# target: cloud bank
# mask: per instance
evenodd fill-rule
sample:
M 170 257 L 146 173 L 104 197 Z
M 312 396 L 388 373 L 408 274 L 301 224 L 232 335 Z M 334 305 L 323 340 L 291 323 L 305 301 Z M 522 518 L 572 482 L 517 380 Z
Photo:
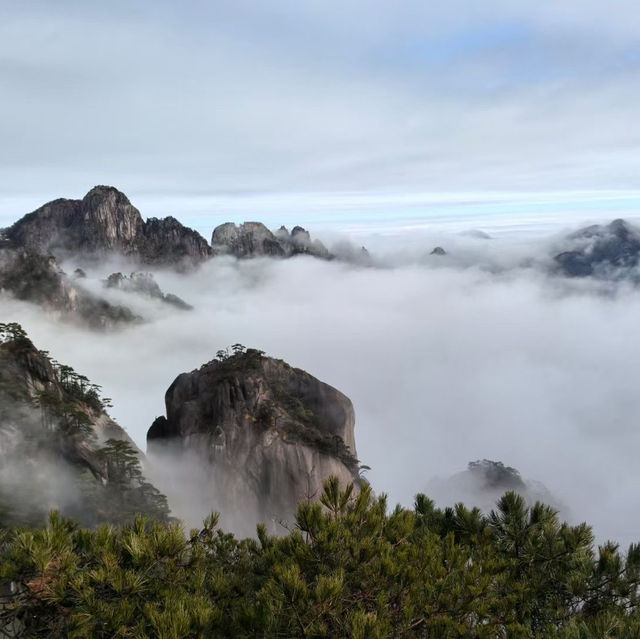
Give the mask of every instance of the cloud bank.
M 593 523 L 599 538 L 610 537 L 627 542 L 640 536 L 638 448 L 640 440 L 637 417 L 640 413 L 640 336 L 637 331 L 640 297 L 637 290 L 620 285 L 606 295 L 587 282 L 569 286 L 533 267 L 497 269 L 489 259 L 478 260 L 484 249 L 453 265 L 426 256 L 434 245 L 425 245 L 422 259 L 397 260 L 387 268 L 360 268 L 301 257 L 283 261 L 214 259 L 189 277 L 160 271 L 155 275 L 163 290 L 174 292 L 196 307 L 187 313 L 141 299 L 137 308 L 153 321 L 119 333 L 99 335 L 61 324 L 26 305 L 2 299 L 2 321 L 20 321 L 38 345 L 103 386 L 104 394 L 114 399 L 113 415 L 142 447 L 151 421 L 164 412 L 163 394 L 175 377 L 210 360 L 218 349 L 237 342 L 261 349 L 307 371 L 343 391 L 355 403 L 357 447 L 360 459 L 372 467 L 369 477 L 376 490 L 389 492 L 391 500 L 409 504 L 416 492 L 426 490 L 433 477 L 446 477 L 465 468 L 469 460 L 488 458 L 516 467 L 524 477 L 544 482 L 573 520 Z M 503 240 L 479 240 L 457 236 L 459 255 L 474 246 L 489 246 L 515 265 L 531 249 Z M 88 273 L 95 283 L 114 268 L 110 267 Z

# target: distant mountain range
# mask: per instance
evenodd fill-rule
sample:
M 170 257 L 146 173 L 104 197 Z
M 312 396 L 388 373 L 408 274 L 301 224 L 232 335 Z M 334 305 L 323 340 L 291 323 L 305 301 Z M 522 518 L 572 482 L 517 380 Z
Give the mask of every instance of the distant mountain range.
M 337 260 L 362 266 L 384 266 L 365 250 L 343 242 L 331 251 L 299 225 L 290 231 L 283 226 L 273 232 L 260 222 L 223 223 L 213 230 L 210 244 L 198 232 L 185 226 L 173 217 L 144 219 L 123 193 L 111 186 L 96 186 L 81 199 L 57 199 L 24 216 L 8 228 L 0 231 L 0 290 L 17 299 L 34 303 L 65 318 L 96 329 L 106 329 L 145 321 L 122 296 L 107 294 L 106 288 L 162 302 L 177 309 L 190 310 L 192 304 L 174 294 L 161 291 L 152 274 L 143 269 L 166 268 L 188 273 L 215 257 L 226 256 L 242 260 L 255 258 L 284 259 L 302 255 L 328 261 Z M 523 263 L 535 266 L 550 275 L 571 278 L 591 278 L 602 281 L 640 282 L 640 230 L 624 220 L 618 219 L 608 224 L 588 226 L 553 242 L 545 254 L 525 256 Z M 70 276 L 62 267 L 66 260 L 99 267 L 113 257 L 124 259 L 132 269 L 131 275 L 105 272 L 99 283 L 88 286 L 80 267 Z M 468 265 L 456 251 L 437 246 L 424 254 L 424 264 L 445 266 Z M 487 235 L 475 230 L 472 237 L 486 239 Z

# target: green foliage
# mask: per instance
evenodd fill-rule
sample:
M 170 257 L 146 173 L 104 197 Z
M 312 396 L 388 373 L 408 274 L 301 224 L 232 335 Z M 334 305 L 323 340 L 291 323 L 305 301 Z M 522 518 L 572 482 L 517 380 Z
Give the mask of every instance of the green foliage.
M 640 546 L 633 545 L 625 555 L 612 543 L 594 550 L 591 532 L 587 525 L 571 526 L 559 521 L 553 510 L 539 503 L 530 508 L 515 493 L 507 493 L 488 516 L 460 504 L 441 511 L 425 495 L 417 495 L 414 509 L 388 508 L 385 496 L 375 497 L 366 484 L 359 492 L 352 485 L 342 489 L 335 478 L 329 479 L 320 501 L 299 504 L 295 529 L 283 537 L 269 535 L 260 525 L 255 539 L 238 540 L 218 529 L 216 516 L 208 517 L 202 529 L 185 534 L 180 526 L 139 517 L 124 525 L 85 530 L 53 514 L 46 528 L 10 531 L 1 541 L 0 578 L 12 582 L 14 591 L 0 610 L 0 628 L 20 626 L 25 637 L 156 638 L 237 637 L 285 638 L 320 637 L 478 638 L 627 639 L 640 636 L 640 613 L 637 596 L 640 579 Z M 121 474 L 137 477 L 130 451 L 122 445 L 110 445 L 111 465 Z
M 231 346 L 224 349 L 221 349 L 216 352 L 216 358 L 213 362 L 224 362 L 231 359 L 236 358 L 239 360 L 244 355 L 256 355 L 260 356 L 264 355 L 264 351 L 259 351 L 255 349 L 248 349 L 243 345 L 239 343 L 236 343 Z
M 138 453 L 128 441 L 109 439 L 99 451 L 99 455 L 105 465 L 106 483 L 100 487 L 102 514 L 103 520 L 115 523 L 131 521 L 137 514 L 144 514 L 159 520 L 168 520 L 169 510 L 166 497 L 144 478 Z
M 6 343 L 11 341 L 28 340 L 27 334 L 20 324 L 14 322 L 12 323 L 0 323 L 0 343 Z
M 38 351 L 30 340 L 21 325 L 17 323 L 0 323 L 0 346 L 4 346 L 7 353 L 18 359 L 26 372 L 42 379 L 50 387 L 39 393 L 50 397 L 43 397 L 42 404 L 45 410 L 55 410 L 58 404 L 76 405 L 83 404 L 90 410 L 97 412 L 104 411 L 109 403 L 109 399 L 102 399 L 100 395 L 101 387 L 93 383 L 85 376 L 78 373 L 70 366 L 61 364 L 50 357 L 47 351 Z M 52 385 L 58 387 L 53 390 Z M 65 413 L 64 408 L 60 412 Z
M 255 366 L 261 360 L 264 355 L 264 351 L 251 348 L 246 348 L 243 344 L 236 343 L 235 345 L 216 351 L 216 358 L 212 361 L 202 366 L 205 367 L 212 363 L 225 363 L 229 369 L 240 368 L 245 368 Z

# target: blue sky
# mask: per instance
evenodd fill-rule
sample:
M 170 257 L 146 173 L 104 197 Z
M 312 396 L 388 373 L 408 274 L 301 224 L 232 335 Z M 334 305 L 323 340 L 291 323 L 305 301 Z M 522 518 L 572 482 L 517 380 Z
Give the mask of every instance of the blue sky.
M 376 195 L 421 199 L 430 194 L 503 193 L 583 192 L 582 201 L 599 191 L 640 192 L 640 129 L 636 112 L 640 94 L 640 8 L 629 0 L 541 0 L 537 2 L 373 0 L 329 1 L 202 1 L 26 2 L 0 1 L 0 222 L 24 213 L 16 208 L 60 196 L 79 197 L 96 183 L 115 184 L 154 215 L 169 203 L 207 198 L 212 207 L 230 198 L 241 202 L 230 206 L 259 218 L 261 195 L 266 203 L 293 194 L 332 200 L 341 194 L 360 195 L 363 205 Z M 226 211 L 206 210 L 207 220 Z

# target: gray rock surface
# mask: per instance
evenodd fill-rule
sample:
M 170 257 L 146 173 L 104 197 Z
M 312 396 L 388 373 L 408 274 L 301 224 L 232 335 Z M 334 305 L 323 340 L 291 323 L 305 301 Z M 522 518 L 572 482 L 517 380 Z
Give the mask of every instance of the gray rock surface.
M 305 254 L 324 259 L 332 259 L 332 255 L 319 240 L 312 241 L 309 232 L 298 226 L 294 227 L 291 233 L 283 226 L 274 233 L 263 224 L 259 222 L 246 222 L 240 225 L 229 223 L 222 224 L 214 229 L 211 242 L 213 255 L 232 255 L 238 258 L 267 257 L 290 257 L 296 255 Z
M 111 186 L 96 186 L 81 199 L 57 199 L 24 216 L 7 229 L 0 229 L 0 248 L 19 248 L 42 255 L 53 255 L 62 260 L 70 256 L 86 259 L 99 259 L 115 255 L 123 256 L 140 265 L 172 266 L 179 269 L 188 269 L 201 263 L 213 255 L 231 255 L 238 258 L 269 257 L 282 258 L 305 254 L 324 259 L 342 259 L 340 255 L 334 255 L 318 240 L 313 240 L 304 228 L 296 225 L 290 233 L 284 226 L 273 232 L 260 222 L 246 222 L 240 225 L 226 223 L 214 228 L 211 247 L 199 233 L 183 225 L 173 217 L 144 219 L 123 193 Z M 352 262 L 367 262 L 370 257 L 364 248 Z
M 175 460 L 182 460 L 181 464 L 197 464 L 206 469 L 205 479 L 196 491 L 202 496 L 202 503 L 221 511 L 230 527 L 251 534 L 256 522 L 282 518 L 291 520 L 299 500 L 319 498 L 324 480 L 335 474 L 342 483 L 360 482 L 354 436 L 354 411 L 350 400 L 337 390 L 299 369 L 293 368 L 282 361 L 266 357 L 259 351 L 249 350 L 221 360 L 215 360 L 194 371 L 178 376 L 166 393 L 166 417 L 157 418 L 147 433 L 148 454 L 155 461 L 164 457 L 167 467 L 175 467 Z M 178 504 L 173 510 L 181 516 Z
M 263 256 L 285 257 L 285 252 L 276 236 L 263 224 L 258 222 L 245 222 L 239 226 L 233 223 L 225 223 L 215 228 L 212 235 L 212 249 L 214 254 L 232 255 L 238 258 L 243 258 Z
M 557 268 L 562 274 L 572 277 L 581 277 L 592 276 L 613 279 L 620 277 L 626 277 L 634 271 L 640 262 L 640 230 L 620 218 L 605 225 L 593 225 L 571 234 L 565 239 L 564 243 L 567 249 L 555 255 L 554 260 Z
M 198 233 L 184 226 L 172 217 L 161 219 L 152 218 L 145 222 L 140 213 L 119 190 L 108 186 L 95 186 L 82 200 L 59 199 L 48 203 L 19 220 L 4 233 L 8 241 L 31 252 L 42 254 L 53 254 L 61 258 L 68 255 L 102 257 L 112 254 L 122 255 L 142 264 L 164 264 L 182 266 L 192 266 L 208 258 L 210 254 L 209 244 Z

